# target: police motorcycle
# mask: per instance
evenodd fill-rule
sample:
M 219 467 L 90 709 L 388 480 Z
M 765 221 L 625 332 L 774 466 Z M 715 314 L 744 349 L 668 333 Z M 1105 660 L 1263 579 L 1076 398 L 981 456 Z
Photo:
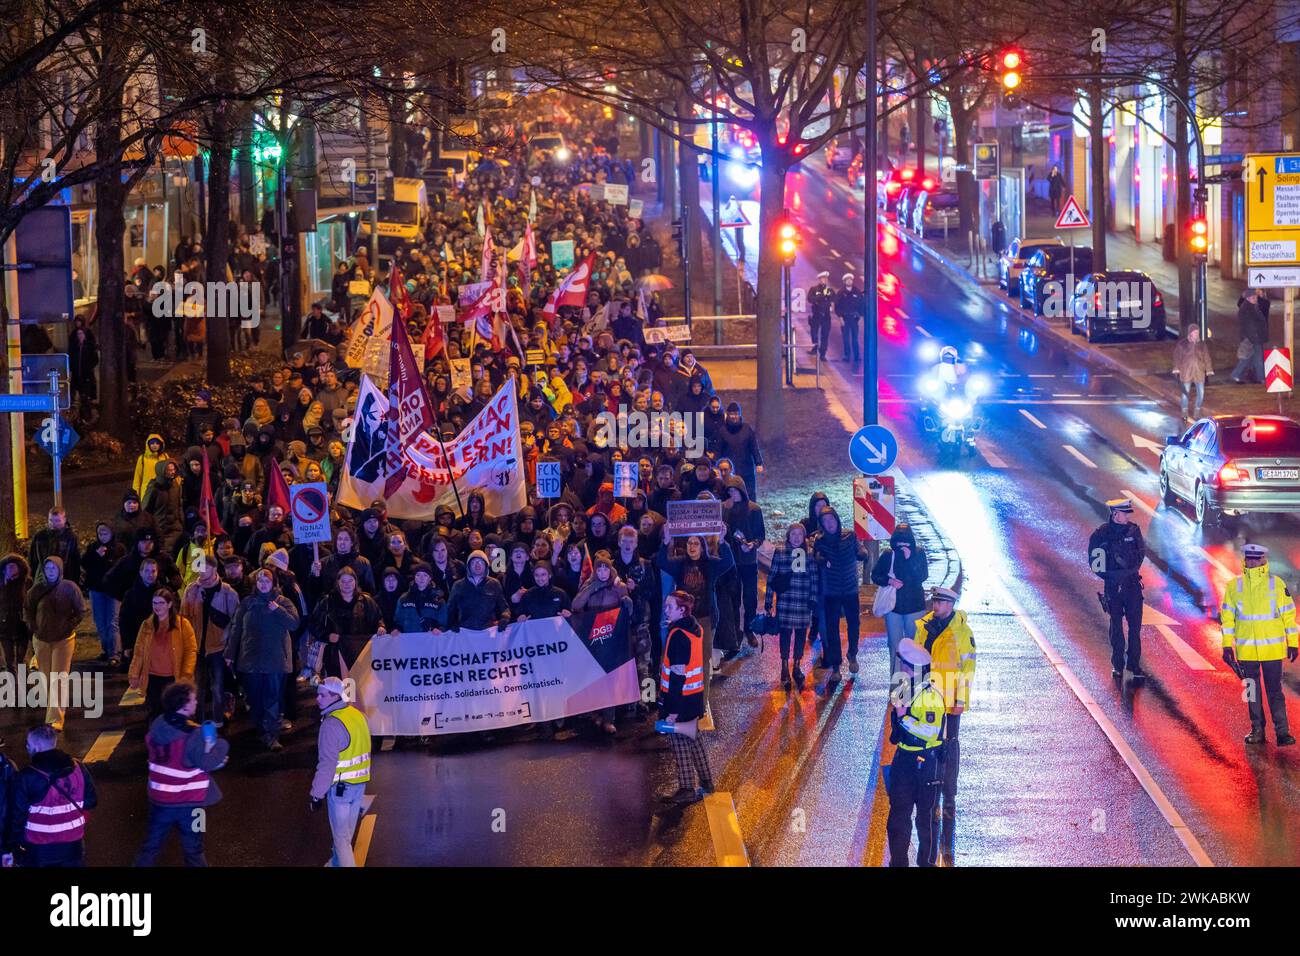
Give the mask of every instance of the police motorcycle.
M 956 465 L 963 453 L 974 456 L 976 436 L 983 426 L 985 420 L 979 410 L 979 399 L 990 392 L 990 383 L 984 375 L 970 373 L 953 346 L 943 346 L 938 352 L 938 361 L 920 380 L 920 394 L 919 415 L 921 427 L 928 436 L 933 436 L 938 442 L 938 460 L 940 464 Z

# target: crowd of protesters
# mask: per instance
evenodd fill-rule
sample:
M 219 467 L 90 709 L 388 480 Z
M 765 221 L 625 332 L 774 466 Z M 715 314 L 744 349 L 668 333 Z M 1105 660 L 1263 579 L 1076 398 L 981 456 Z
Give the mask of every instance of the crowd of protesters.
M 625 207 L 592 200 L 587 182 L 628 182 L 630 172 L 596 124 L 591 138 L 575 136 L 568 160 L 506 151 L 470 174 L 462 188 L 437 197 L 423 240 L 401 249 L 383 269 L 372 269 L 364 245 L 341 269 L 335 299 L 313 306 L 302 335 L 333 347 L 297 351 L 265 379 L 252 380 L 238 407 L 215 407 L 211 392 L 200 390 L 180 435 L 149 434 L 116 514 L 104 516 L 84 543 L 57 507 L 22 555 L 0 559 L 0 636 L 8 668 L 25 663 L 34 647 L 43 671 L 67 671 L 78 626 L 89 610 L 102 646 L 101 666 L 126 672 L 148 718 L 184 723 L 166 689 L 195 683 L 191 717 L 218 725 L 246 716 L 265 748 L 277 752 L 298 714 L 299 688 L 345 675 L 374 634 L 491 628 L 517 621 L 622 607 L 640 676 L 658 675 L 671 624 L 686 617 L 704 638 L 704 707 L 711 676 L 725 661 L 760 645 L 754 619 L 779 636 L 782 688 L 804 690 L 804 648 L 829 632 L 820 661 L 833 685 L 842 665 L 838 618 L 848 621 L 848 670 L 857 672 L 858 590 L 864 550 L 822 493 L 812 496 L 807 517 L 772 535 L 776 546 L 765 588 L 760 588 L 758 550 L 770 534 L 759 504 L 763 454 L 740 405 L 716 393 L 710 375 L 689 349 L 644 333 L 659 324 L 659 299 L 642 294 L 637 279 L 658 267 L 658 249 Z M 407 332 L 421 342 L 437 305 L 455 304 L 457 286 L 478 280 L 480 205 L 502 252 L 522 239 L 528 208 L 535 203 L 538 254 L 526 294 L 512 273 L 506 309 L 518 336 L 487 343 L 456 322 L 443 327 L 444 350 L 424 356 L 428 392 L 444 439 L 456 434 L 514 377 L 529 503 L 513 514 L 490 514 L 478 489 L 463 488 L 463 509 L 441 506 L 429 522 L 390 517 L 382 498 L 359 512 L 336 504 L 362 371 L 345 363 L 347 327 L 360 314 L 349 284 L 365 278 L 389 293 L 395 265 L 414 304 Z M 657 436 L 656 447 L 628 448 L 600 440 L 597 416 L 637 410 L 692 413 L 702 425 L 703 448 L 690 449 L 679 429 Z M 333 542 L 319 547 L 297 542 L 276 489 L 297 482 L 324 482 L 331 491 Z M 587 304 L 544 317 L 545 301 L 561 279 L 546 253 L 551 240 L 573 238 L 576 262 L 597 255 Z M 668 538 L 664 530 L 671 501 L 710 498 L 722 503 L 724 534 Z M 645 702 L 569 719 L 568 728 L 608 736 L 651 715 Z M 562 494 L 543 503 L 536 495 L 535 464 L 542 458 L 561 462 Z M 613 465 L 621 460 L 639 461 L 639 484 L 628 498 L 614 498 Z M 470 385 L 454 389 L 451 361 L 469 359 Z M 45 717 L 55 731 L 62 729 L 63 712 L 53 707 Z M 546 738 L 565 728 L 562 722 L 538 727 Z M 911 578 L 892 566 L 888 578 Z

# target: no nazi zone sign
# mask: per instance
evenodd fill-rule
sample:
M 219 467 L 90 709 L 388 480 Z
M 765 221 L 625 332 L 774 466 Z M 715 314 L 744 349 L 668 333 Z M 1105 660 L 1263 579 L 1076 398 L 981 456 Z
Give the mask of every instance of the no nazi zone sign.
M 324 483 L 305 483 L 290 486 L 290 509 L 293 526 L 294 541 L 299 544 L 329 542 L 331 538 L 329 515 L 329 499 L 327 487 Z

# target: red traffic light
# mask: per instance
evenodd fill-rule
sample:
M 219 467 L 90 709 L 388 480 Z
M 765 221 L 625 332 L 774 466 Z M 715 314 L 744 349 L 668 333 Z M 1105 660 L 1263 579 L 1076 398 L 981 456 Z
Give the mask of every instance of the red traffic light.
M 1024 61 L 1022 54 L 1017 49 L 1009 49 L 1002 52 L 999 58 L 1000 83 L 1008 91 L 1016 89 L 1021 83 L 1021 71 Z
M 1022 62 L 1022 58 L 1019 52 L 1014 50 L 1008 50 L 1002 56 L 1002 67 L 1006 70 L 1018 70 Z
M 1189 246 L 1193 253 L 1204 254 L 1208 249 L 1208 224 L 1204 218 L 1198 217 L 1189 221 Z
M 778 228 L 778 250 L 783 260 L 790 264 L 794 261 L 801 238 L 799 230 L 792 222 L 786 220 L 781 222 Z

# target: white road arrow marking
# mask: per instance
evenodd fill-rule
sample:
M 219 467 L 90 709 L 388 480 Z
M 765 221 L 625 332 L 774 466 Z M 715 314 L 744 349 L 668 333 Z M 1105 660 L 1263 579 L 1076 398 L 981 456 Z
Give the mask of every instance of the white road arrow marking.
M 1163 445 L 1145 437 L 1135 434 L 1130 434 L 1135 445 L 1139 448 L 1145 448 L 1159 456 L 1163 450 Z
M 1172 649 L 1183 661 L 1185 665 L 1194 670 L 1207 671 L 1214 671 L 1214 666 L 1208 662 L 1174 632 L 1173 627 L 1179 626 L 1180 622 L 1149 606 L 1144 606 L 1144 622 L 1153 626 L 1162 636 Z

